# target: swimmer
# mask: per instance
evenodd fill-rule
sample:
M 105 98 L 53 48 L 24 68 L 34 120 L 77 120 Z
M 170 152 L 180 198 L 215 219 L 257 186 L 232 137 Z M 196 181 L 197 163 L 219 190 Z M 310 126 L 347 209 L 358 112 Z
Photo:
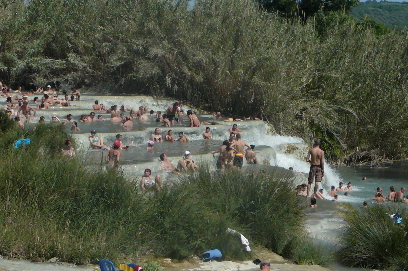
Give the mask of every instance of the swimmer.
M 88 122 L 92 122 L 96 120 L 94 119 L 96 114 L 94 113 L 96 112 L 91 112 L 87 118 L 88 120 Z
M 192 110 L 188 110 L 187 113 L 188 118 L 189 116 L 190 122 L 190 127 L 200 127 L 200 122 L 198 118 L 195 113 L 192 112 Z
M 334 197 L 336 195 L 337 195 L 335 191 L 335 186 L 331 186 L 331 189 L 328 193 L 329 196 Z
M 300 196 L 305 196 L 306 198 L 307 194 L 307 185 L 305 184 L 300 184 L 302 185 L 298 185 L 297 188 L 297 195 Z
M 154 132 L 151 136 L 151 140 L 155 142 L 162 142 L 163 138 L 162 140 L 162 135 L 160 134 L 160 130 L 159 128 L 155 128 Z
M 227 146 L 231 144 L 227 141 L 229 140 L 225 140 L 222 145 L 217 151 L 213 151 L 211 152 L 213 155 L 213 157 L 215 153 L 220 153 L 220 154 L 217 160 L 217 168 L 223 170 L 225 166 L 226 156 L 225 157 L 226 152 L 225 151 Z
M 339 182 L 339 187 L 336 188 L 337 193 L 338 192 L 342 192 L 344 190 L 343 187 L 343 182 Z
M 190 141 L 184 134 L 184 132 L 180 132 L 179 135 L 179 139 L 177 141 L 181 142 L 186 143 Z
M 249 144 L 242 140 L 241 139 L 241 135 L 239 132 L 236 136 L 237 141 L 232 144 L 231 143 L 231 148 L 234 148 L 236 151 L 234 160 L 233 165 L 238 167 L 240 169 L 242 168 L 244 155 L 245 153 L 245 147 L 249 148 L 250 150 L 251 146 Z
M 253 151 L 255 147 L 255 145 L 250 145 L 250 148 L 247 149 L 245 155 L 245 159 L 246 157 L 247 164 L 259 164 L 256 156 L 256 153 Z
M 170 142 L 175 142 L 175 140 L 172 134 L 173 134 L 173 131 L 171 130 L 169 130 L 165 137 L 165 141 Z
M 345 196 L 350 196 L 349 192 L 345 192 L 344 195 Z
M 103 145 L 103 138 L 100 138 L 96 136 L 96 131 L 94 130 L 91 131 L 91 136 L 89 136 L 89 141 L 92 148 L 95 149 L 109 150 L 109 147 Z
M 73 121 L 71 126 L 71 130 L 76 131 L 80 131 L 80 127 L 79 129 L 78 125 L 76 121 Z
M 179 171 L 183 170 L 185 171 L 192 170 L 194 171 L 198 169 L 198 168 L 195 164 L 193 160 L 190 158 L 190 154 L 192 154 L 188 151 L 186 151 L 183 159 L 179 160 L 177 168 Z
M 167 127 L 171 127 L 171 123 L 168 118 L 166 114 L 163 114 L 162 120 L 163 124 L 163 126 Z
M 172 125 L 174 125 L 175 119 L 175 115 L 179 113 L 181 109 L 180 110 L 179 103 L 180 102 L 175 102 L 167 108 L 166 113 L 168 118 Z
M 204 133 L 202 134 L 204 139 L 212 139 L 212 133 L 211 135 L 210 127 L 206 127 L 206 129 Z
M 387 198 L 388 200 L 389 201 L 394 202 L 395 200 L 395 196 L 396 192 L 394 186 L 390 186 L 390 192 Z
M 403 200 L 404 198 L 404 194 L 406 190 L 403 186 L 399 191 L 396 192 L 395 197 L 395 202 L 402 202 L 405 200 Z
M 148 141 L 148 143 L 146 144 L 148 144 L 146 148 L 147 151 L 152 151 L 153 149 L 153 145 L 155 144 L 154 141 Z
M 235 143 L 236 139 L 235 141 L 235 135 L 236 135 L 233 131 L 232 133 L 231 131 L 230 136 L 228 140 L 229 143 L 231 144 Z
M 162 181 L 160 176 L 158 175 L 157 174 L 154 180 L 151 177 L 151 170 L 149 169 L 145 169 L 144 174 L 142 177 L 140 184 L 141 189 L 144 190 L 158 190 L 162 188 Z
M 75 150 L 72 146 L 72 144 L 71 140 L 65 140 L 64 145 L 65 145 L 62 150 L 62 153 L 66 156 L 72 157 L 76 155 Z
M 133 127 L 133 121 L 131 121 L 130 117 L 126 116 L 128 117 L 126 117 L 123 119 L 121 124 L 120 124 L 124 129 L 128 131 L 132 129 Z
M 343 191 L 352 191 L 352 183 L 350 182 L 348 182 L 346 188 L 345 187 Z
M 92 107 L 93 110 L 96 111 L 100 111 L 100 107 L 101 108 L 99 104 L 99 101 L 97 100 L 95 100 L 95 103 Z
M 229 129 L 229 130 L 230 133 L 234 132 L 235 133 L 239 133 L 243 131 L 241 130 L 237 127 L 237 124 L 233 124 L 232 128 Z
M 107 170 L 111 170 L 116 171 L 118 168 L 121 154 L 120 149 L 120 148 L 121 145 L 119 141 L 115 141 L 113 145 L 112 149 L 110 149 L 106 156 L 107 164 Z
M 325 199 L 324 194 L 323 196 L 324 191 L 323 193 L 324 190 L 323 189 L 319 189 L 314 195 L 315 198 L 324 199 Z
M 375 197 L 372 198 L 372 200 L 376 201 L 378 203 L 383 203 L 385 202 L 385 198 L 383 197 L 381 193 L 377 193 Z
M 164 153 L 163 152 L 160 156 L 160 166 L 161 170 L 167 172 L 171 172 L 175 174 L 180 174 L 179 170 L 169 161 L 167 155 Z
M 332 200 L 332 201 L 337 202 L 338 200 L 338 195 L 335 195 L 333 199 Z
M 118 149 L 127 149 L 130 147 L 128 146 L 124 146 L 123 142 L 122 141 L 123 138 L 121 134 L 116 134 L 116 141 L 114 142 L 119 142 L 120 144 L 120 148 Z

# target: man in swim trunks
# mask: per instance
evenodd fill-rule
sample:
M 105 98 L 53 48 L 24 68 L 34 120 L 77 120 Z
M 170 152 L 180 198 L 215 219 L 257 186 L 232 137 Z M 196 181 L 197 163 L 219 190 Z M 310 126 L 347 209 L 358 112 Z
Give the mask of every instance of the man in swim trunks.
M 237 139 L 231 146 L 232 149 L 233 147 L 236 151 L 233 165 L 236 166 L 240 169 L 242 168 L 244 155 L 245 153 L 245 147 L 251 149 L 251 146 L 247 143 L 245 141 L 241 140 L 241 134 L 239 133 L 236 134 L 236 139 Z
M 210 127 L 206 127 L 206 130 L 203 134 L 203 138 L 206 139 L 212 139 L 212 135 L 210 131 Z
M 308 181 L 307 192 L 307 196 L 309 196 L 310 188 L 311 188 L 311 184 L 315 181 L 314 192 L 315 194 L 317 190 L 318 192 L 319 182 L 320 184 L 324 175 L 324 151 L 320 149 L 320 142 L 319 140 L 315 140 L 314 144 L 312 149 L 309 150 L 306 160 L 308 162 L 311 164 Z
M 172 104 L 174 105 L 170 105 L 166 111 L 167 116 L 172 125 L 174 125 L 175 119 L 176 112 L 177 113 L 181 112 L 180 111 L 179 103 L 177 102 L 176 102 Z
M 119 141 L 115 141 L 112 149 L 110 149 L 106 157 L 107 163 L 107 170 L 111 170 L 115 171 L 118 169 L 120 158 L 121 153 L 120 150 L 121 144 Z

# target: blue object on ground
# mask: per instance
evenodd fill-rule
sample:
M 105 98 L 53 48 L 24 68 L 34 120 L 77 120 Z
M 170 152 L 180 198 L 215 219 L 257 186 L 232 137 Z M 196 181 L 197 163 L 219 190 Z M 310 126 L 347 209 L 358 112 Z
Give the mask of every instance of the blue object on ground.
M 25 145 L 29 145 L 31 142 L 31 140 L 29 139 L 20 139 L 16 141 L 15 144 L 14 148 L 16 149 Z
M 202 259 L 204 261 L 208 261 L 216 259 L 218 259 L 222 258 L 222 254 L 220 250 L 216 249 L 208 251 L 204 253 L 203 252 Z
M 101 259 L 99 262 L 100 267 L 101 271 L 116 271 L 116 270 L 113 263 L 110 261 L 105 259 Z

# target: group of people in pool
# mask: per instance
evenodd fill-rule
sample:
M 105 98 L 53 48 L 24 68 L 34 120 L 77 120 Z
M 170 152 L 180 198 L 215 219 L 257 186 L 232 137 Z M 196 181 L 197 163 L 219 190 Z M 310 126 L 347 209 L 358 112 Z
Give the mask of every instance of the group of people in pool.
M 390 191 L 387 197 L 383 194 L 383 190 L 381 187 L 377 187 L 377 191 L 372 199 L 373 201 L 378 203 L 391 202 L 401 202 L 408 203 L 408 194 L 404 199 L 404 194 L 406 190 L 405 187 L 401 187 L 400 190 L 396 191 L 394 187 L 395 186 L 390 186 Z

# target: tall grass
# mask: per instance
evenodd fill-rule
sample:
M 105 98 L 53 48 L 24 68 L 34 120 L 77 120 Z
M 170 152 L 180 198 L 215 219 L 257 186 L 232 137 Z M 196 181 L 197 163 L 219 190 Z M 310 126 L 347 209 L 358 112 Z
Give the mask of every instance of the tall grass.
M 39 257 L 45 259 L 56 257 L 69 262 L 80 263 L 96 262 L 103 257 L 118 261 L 125 260 L 138 262 L 143 256 L 168 257 L 181 260 L 217 248 L 223 252 L 225 259 L 245 260 L 252 257 L 251 253 L 245 252 L 239 236 L 225 232 L 229 228 L 237 230 L 249 239 L 251 246 L 266 247 L 290 258 L 303 233 L 303 208 L 294 194 L 289 171 L 277 168 L 267 173 L 242 174 L 237 172 L 225 174 L 213 173 L 203 165 L 198 173 L 184 176 L 172 184 L 166 184 L 162 190 L 154 192 L 143 192 L 116 172 L 106 172 L 84 166 L 79 158 L 64 157 L 60 152 L 66 135 L 64 126 L 55 125 L 38 125 L 35 130 L 25 131 L 24 135 L 33 143 L 15 150 L 9 142 L 11 138 L 20 139 L 12 129 L 1 132 L 0 147 L 0 253 L 9 257 L 28 258 Z M 2 112 L 0 118 L 8 118 Z
M 357 210 L 350 206 L 344 214 L 347 225 L 346 230 L 342 239 L 342 247 L 338 254 L 341 261 L 351 266 L 369 268 L 393 270 L 408 270 L 408 266 L 406 258 L 408 251 L 407 233 L 408 227 L 407 221 L 408 217 L 408 210 L 406 206 L 401 204 L 392 204 L 385 206 L 381 205 L 371 206 L 367 209 Z M 398 212 L 403 218 L 403 225 L 396 225 L 389 216 Z

